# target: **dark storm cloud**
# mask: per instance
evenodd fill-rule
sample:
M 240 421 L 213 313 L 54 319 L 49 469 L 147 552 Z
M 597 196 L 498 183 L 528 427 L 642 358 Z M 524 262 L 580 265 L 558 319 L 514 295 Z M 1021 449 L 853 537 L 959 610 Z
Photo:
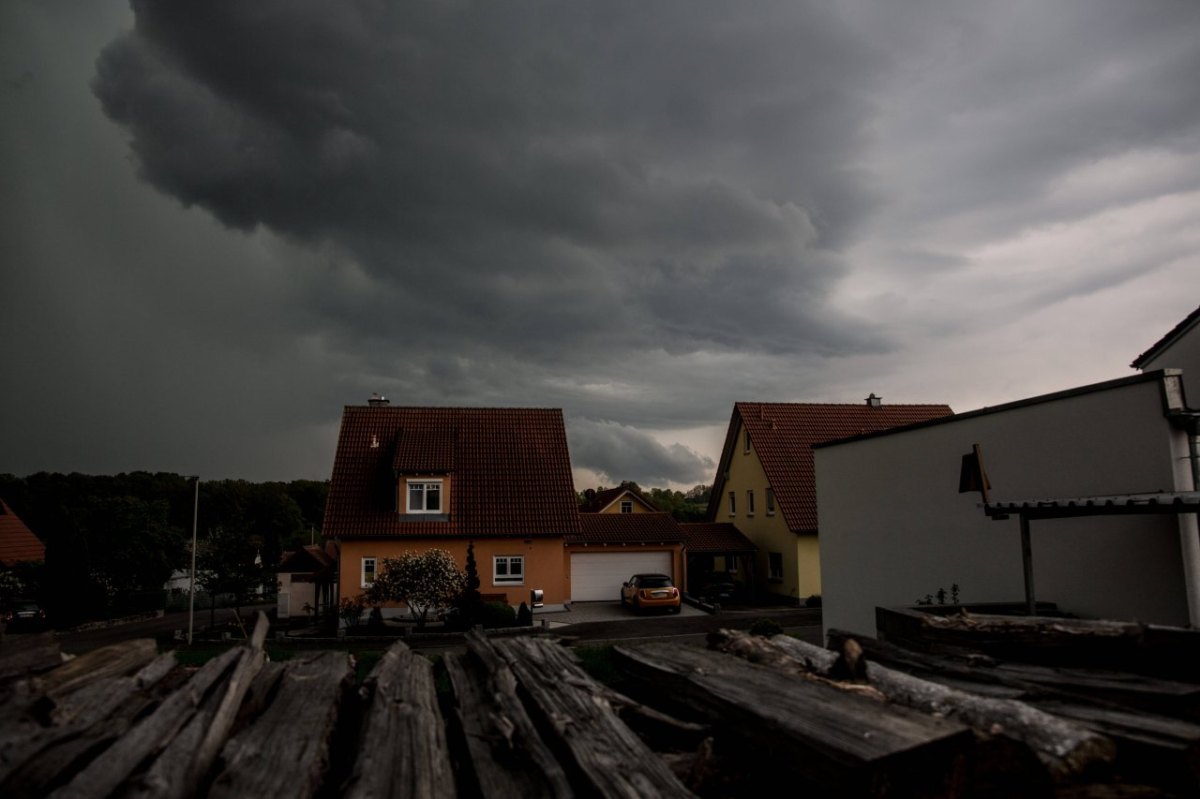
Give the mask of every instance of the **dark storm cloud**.
M 324 303 L 330 322 L 354 336 L 439 338 L 445 351 L 571 361 L 571 350 L 658 345 L 677 353 L 706 347 L 796 352 L 879 346 L 820 306 L 842 268 L 823 248 L 852 229 L 868 196 L 841 172 L 859 131 L 854 93 L 828 90 L 830 74 L 850 83 L 866 59 L 834 19 L 811 13 L 803 22 L 785 5 L 766 6 L 753 16 L 720 4 L 497 7 L 485 4 L 213 3 L 186 6 L 137 2 L 137 29 L 110 46 L 98 60 L 95 90 L 108 114 L 129 130 L 143 176 L 163 191 L 208 209 L 228 225 L 249 228 L 260 224 L 298 240 L 331 240 L 368 273 L 375 302 Z M 336 281 L 323 276 L 312 290 L 321 297 L 340 293 Z M 747 288 L 737 296 L 723 295 L 718 288 L 736 281 Z
M 668 483 L 693 484 L 711 481 L 715 468 L 715 462 L 678 443 L 666 446 L 649 436 L 633 428 L 615 423 L 586 419 L 571 419 L 569 423 L 569 440 L 573 467 L 594 470 L 604 482 L 617 483 L 623 480 L 632 480 L 646 486 L 660 486 Z

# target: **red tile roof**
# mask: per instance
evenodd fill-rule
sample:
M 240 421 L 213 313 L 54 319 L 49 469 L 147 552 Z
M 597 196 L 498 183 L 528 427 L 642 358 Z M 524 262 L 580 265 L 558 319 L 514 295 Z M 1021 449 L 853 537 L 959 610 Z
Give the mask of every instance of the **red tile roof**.
M 614 543 L 641 543 L 682 542 L 685 538 L 674 518 L 668 513 L 648 512 L 644 513 L 610 514 L 588 513 L 580 514 L 580 533 L 567 538 L 567 543 L 587 543 L 591 544 Z
M 627 494 L 653 511 L 657 511 L 656 506 L 640 492 L 625 486 L 596 491 L 580 510 L 585 513 L 599 513 L 623 496 Z
M 704 522 L 702 523 L 682 523 L 678 526 L 686 538 L 687 551 L 691 554 L 750 553 L 757 551 L 757 547 L 731 522 Z
M 1198 307 L 1176 325 L 1161 338 L 1142 353 L 1129 365 L 1133 368 L 1141 369 L 1151 360 L 1158 356 L 1163 350 L 1186 332 L 1195 324 L 1200 321 L 1200 307 Z
M 9 566 L 18 562 L 45 560 L 45 546 L 3 500 L 0 500 L 0 565 Z
M 741 456 L 743 443 L 735 439 L 741 421 L 750 434 L 752 452 L 758 457 L 789 529 L 797 533 L 815 533 L 818 528 L 813 445 L 848 437 L 927 421 L 953 414 L 948 405 L 883 405 L 873 407 L 865 403 L 848 404 L 774 403 L 739 402 L 735 404 L 708 510 L 709 520 L 715 518 L 724 498 L 724 476 L 732 458 Z
M 557 409 L 346 406 L 342 420 L 323 528 L 324 535 L 339 538 L 391 536 L 406 537 L 440 537 L 559 536 L 579 533 L 579 521 L 562 411 Z M 397 466 L 404 473 L 445 473 L 450 475 L 448 521 L 416 520 L 402 517 L 396 510 Z
M 313 545 L 306 545 L 300 549 L 285 553 L 277 569 L 277 573 L 300 573 L 331 574 L 336 563 L 334 558 L 324 551 L 322 547 Z

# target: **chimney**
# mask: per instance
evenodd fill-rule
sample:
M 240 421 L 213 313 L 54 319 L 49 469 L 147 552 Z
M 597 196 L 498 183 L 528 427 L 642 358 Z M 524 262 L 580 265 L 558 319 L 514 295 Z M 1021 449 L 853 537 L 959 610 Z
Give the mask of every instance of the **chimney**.
M 377 392 L 372 392 L 372 393 L 368 400 L 368 405 L 372 407 L 386 406 L 390 404 L 388 399 Z
M 867 406 L 871 407 L 876 408 L 880 407 L 882 403 L 882 398 L 877 396 L 872 392 L 865 400 Z

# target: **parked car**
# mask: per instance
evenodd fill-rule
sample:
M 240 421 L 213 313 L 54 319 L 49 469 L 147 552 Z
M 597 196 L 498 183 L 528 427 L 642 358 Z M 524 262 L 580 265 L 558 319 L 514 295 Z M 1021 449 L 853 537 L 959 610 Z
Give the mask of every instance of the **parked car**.
M 673 613 L 679 613 L 681 608 L 681 595 L 669 576 L 662 574 L 635 574 L 621 587 L 621 605 L 631 604 L 636 611 L 655 608 L 665 609 Z
M 32 600 L 18 600 L 10 604 L 4 613 L 4 620 L 7 624 L 6 630 L 14 632 L 39 630 L 45 628 L 45 612 Z

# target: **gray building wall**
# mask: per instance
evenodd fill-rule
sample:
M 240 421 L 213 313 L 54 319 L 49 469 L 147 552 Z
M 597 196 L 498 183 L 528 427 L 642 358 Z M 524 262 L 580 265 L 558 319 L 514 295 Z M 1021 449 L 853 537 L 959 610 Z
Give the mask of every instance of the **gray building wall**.
M 960 415 L 944 422 L 816 449 L 818 504 L 822 530 L 821 559 L 825 626 L 874 635 L 874 607 L 914 604 L 919 598 L 958 583 L 962 602 L 1021 601 L 1024 595 L 1018 519 L 994 522 L 983 514 L 979 493 L 957 494 L 961 456 L 980 444 L 994 500 L 1066 497 L 1163 491 L 1181 488 L 1177 454 L 1187 442 L 1166 422 L 1162 373 L 1153 373 Z M 1032 522 L 1032 543 L 1037 597 L 1081 615 L 1172 624 L 1188 623 L 1178 524 L 1174 516 L 1123 516 Z

